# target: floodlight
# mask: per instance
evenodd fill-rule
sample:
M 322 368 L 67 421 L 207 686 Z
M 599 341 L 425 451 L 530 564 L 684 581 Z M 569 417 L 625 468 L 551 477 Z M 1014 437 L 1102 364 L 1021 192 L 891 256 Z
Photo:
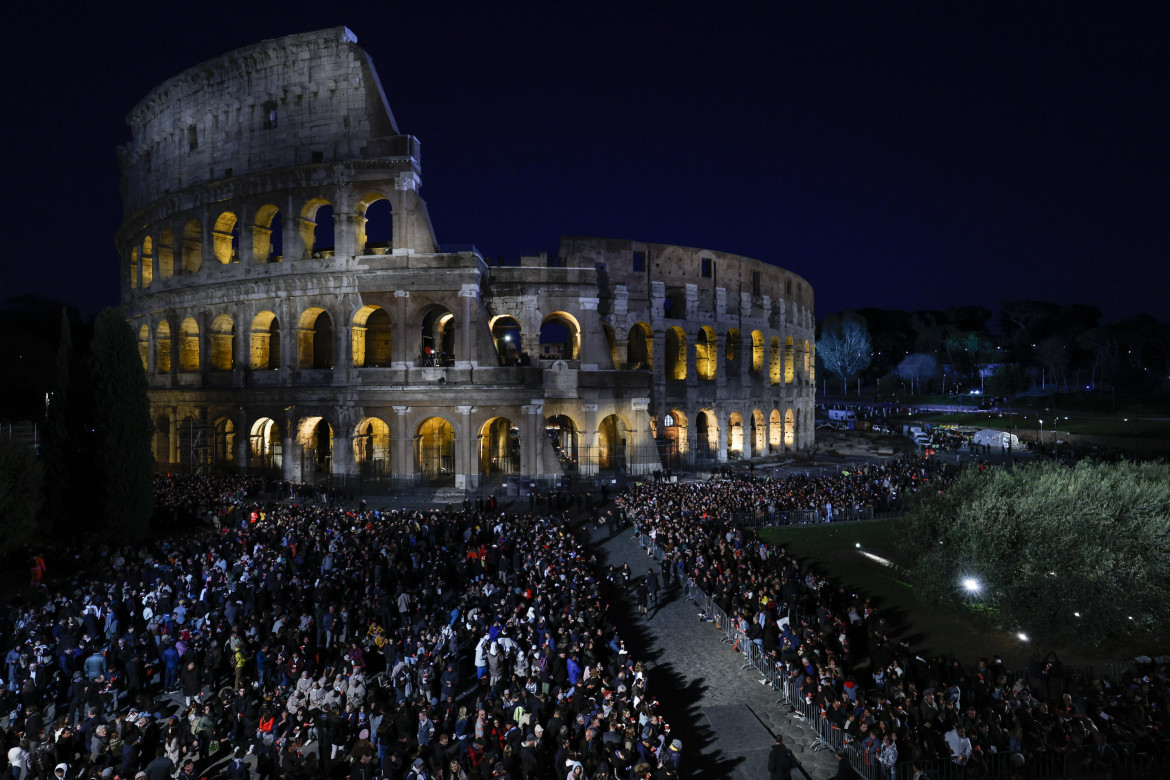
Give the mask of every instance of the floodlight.
M 981 583 L 976 579 L 972 577 L 966 577 L 961 582 L 963 588 L 969 593 L 975 594 L 981 591 L 982 587 Z
M 1024 642 L 1028 642 L 1029 638 L 1026 633 L 1022 632 L 1017 633 L 1017 637 L 1020 641 Z

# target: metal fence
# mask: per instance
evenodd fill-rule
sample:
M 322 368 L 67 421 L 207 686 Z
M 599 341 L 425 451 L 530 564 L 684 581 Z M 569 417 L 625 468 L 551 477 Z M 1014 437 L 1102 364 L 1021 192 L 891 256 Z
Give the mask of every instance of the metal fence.
M 810 751 L 831 750 L 845 756 L 855 774 L 867 780 L 915 780 L 915 765 L 930 780 L 968 780 L 975 777 L 1029 780 L 1035 778 L 1067 778 L 1079 780 L 1148 780 L 1170 777 L 1170 746 L 1163 742 L 1155 751 L 1132 744 L 1112 745 L 1107 756 L 1067 751 L 1043 751 L 1027 757 L 1013 753 L 992 753 L 967 764 L 960 764 L 949 761 L 929 761 L 883 765 L 876 747 L 849 740 L 843 730 L 828 721 L 820 707 L 804 697 L 796 684 L 762 649 L 762 645 L 752 641 L 694 580 L 684 575 L 681 579 L 687 598 L 697 606 L 704 620 L 713 623 L 722 634 L 721 641 L 743 655 L 743 670 L 752 669 L 761 675 L 761 681 L 779 694 L 777 701 L 788 705 L 814 736 Z M 639 544 L 661 563 L 666 555 L 647 533 L 638 532 Z M 1107 666 L 1111 674 L 1123 674 L 1126 665 Z

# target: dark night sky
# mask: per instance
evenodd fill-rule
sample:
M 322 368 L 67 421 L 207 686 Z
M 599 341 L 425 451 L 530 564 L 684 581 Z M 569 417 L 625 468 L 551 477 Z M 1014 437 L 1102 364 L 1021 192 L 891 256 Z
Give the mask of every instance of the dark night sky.
M 90 5 L 77 12 L 43 2 L 6 37 L 5 206 L 8 224 L 1 297 L 31 292 L 64 299 L 90 312 L 117 300 L 113 236 L 121 217 L 115 147 L 129 139 L 124 116 L 151 88 L 189 66 L 261 39 L 346 24 L 372 56 L 400 127 L 423 142 L 423 189 L 440 243 L 474 243 L 489 257 L 555 249 L 560 235 L 613 236 L 731 251 L 787 266 L 814 284 L 819 316 L 850 307 L 918 308 L 1030 298 L 1097 304 L 1111 320 L 1146 312 L 1168 319 L 1170 89 L 1166 50 L 1170 24 L 1159 3 L 844 3 L 672 4 L 245 3 Z

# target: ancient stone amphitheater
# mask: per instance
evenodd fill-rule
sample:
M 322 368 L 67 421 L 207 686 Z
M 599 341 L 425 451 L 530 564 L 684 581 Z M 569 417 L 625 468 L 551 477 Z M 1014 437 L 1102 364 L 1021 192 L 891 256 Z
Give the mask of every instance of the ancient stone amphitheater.
M 150 384 L 155 456 L 162 469 L 219 468 L 279 472 L 289 478 L 380 485 L 445 483 L 463 489 L 611 473 L 642 474 L 809 449 L 813 441 L 813 291 L 806 281 L 785 269 L 723 252 L 622 240 L 565 237 L 557 253 L 491 265 L 474 247 L 439 246 L 421 196 L 420 141 L 399 131 L 371 60 L 348 29 L 336 28 L 261 42 L 192 67 L 151 91 L 130 113 L 131 140 L 120 151 L 125 219 L 118 233 L 124 309 L 133 327 Z

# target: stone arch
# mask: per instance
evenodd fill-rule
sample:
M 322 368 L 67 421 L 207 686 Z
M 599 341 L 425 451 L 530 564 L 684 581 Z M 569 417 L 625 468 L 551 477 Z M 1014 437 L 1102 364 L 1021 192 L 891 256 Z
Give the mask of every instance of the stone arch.
M 213 436 L 212 459 L 214 465 L 225 465 L 235 462 L 235 423 L 226 414 L 215 421 L 213 427 Z
M 273 419 L 266 417 L 260 417 L 251 425 L 249 439 L 249 468 L 281 469 L 283 465 L 283 446 L 282 433 L 280 427 Z
M 202 228 L 196 220 L 192 219 L 184 225 L 182 237 L 182 265 L 183 273 L 188 274 L 196 273 L 201 269 L 203 248 L 202 243 Z
M 795 347 L 793 338 L 789 336 L 785 339 L 784 352 L 784 384 L 791 384 L 795 378 Z
M 173 231 L 169 228 L 165 228 L 160 232 L 157 249 L 158 259 L 158 276 L 162 279 L 170 278 L 174 273 L 174 236 Z
M 129 284 L 131 289 L 138 289 L 139 285 L 139 250 L 137 246 L 133 246 L 130 251 L 130 255 L 128 267 L 129 279 Z
M 632 430 L 627 420 L 619 414 L 610 414 L 600 421 L 598 432 L 598 468 L 603 471 L 624 471 L 628 462 L 629 441 Z
M 297 441 L 301 449 L 302 480 L 311 481 L 318 476 L 330 474 L 332 469 L 333 441 L 333 428 L 322 416 L 313 416 L 300 419 L 297 430 Z
M 249 367 L 254 370 L 276 370 L 280 368 L 281 360 L 281 338 L 278 320 L 275 313 L 266 310 L 259 313 L 254 317 L 251 325 Z
M 140 358 L 144 371 L 149 371 L 149 355 L 150 329 L 147 324 L 142 324 L 138 331 L 138 349 Z
M 637 322 L 630 329 L 627 342 L 627 365 L 630 369 L 639 370 L 653 370 L 653 337 L 651 328 L 647 323 Z
M 769 415 L 768 434 L 768 438 L 769 450 L 773 452 L 780 452 L 783 446 L 783 424 L 781 414 L 778 409 L 773 409 Z
M 709 326 L 704 326 L 698 329 L 695 347 L 696 363 L 696 372 L 700 380 L 714 381 L 717 376 L 718 355 L 717 351 L 718 347 L 716 335 L 714 329 Z
M 331 256 L 334 244 L 334 221 L 333 206 L 327 199 L 315 198 L 306 202 L 300 213 L 300 234 L 308 257 L 324 257 Z
M 755 409 L 752 413 L 750 421 L 750 430 L 749 441 L 752 457 L 758 457 L 762 456 L 766 453 L 767 429 L 764 415 L 759 409 Z
M 803 375 L 806 381 L 810 383 L 812 382 L 812 364 L 813 362 L 811 352 L 810 342 L 806 339 L 803 344 Z
M 426 308 L 421 321 L 420 350 L 422 365 L 441 366 L 454 365 L 455 355 L 455 318 L 451 311 L 439 304 L 432 304 Z
M 744 451 L 744 439 L 743 420 L 742 415 L 738 412 L 733 412 L 729 415 L 727 433 L 728 431 L 727 445 L 728 457 L 743 457 Z
M 751 372 L 758 373 L 762 371 L 764 367 L 765 353 L 765 341 L 762 332 L 754 329 L 751 333 L 752 353 Z
M 501 416 L 491 418 L 481 426 L 478 439 L 479 474 L 486 476 L 515 474 L 520 472 L 521 448 L 518 428 L 510 419 Z
M 455 472 L 455 456 L 454 447 L 455 441 L 454 428 L 450 422 L 444 418 L 436 416 L 425 419 L 417 426 L 414 439 L 415 443 L 415 464 L 416 472 L 430 478 L 453 477 Z
M 666 380 L 685 380 L 687 375 L 686 346 L 686 334 L 681 327 L 673 326 L 667 329 L 665 336 L 665 364 Z
M 742 337 L 740 331 L 736 328 L 730 328 L 727 332 L 726 336 L 725 351 L 725 375 L 729 377 L 734 377 L 739 375 L 742 357 Z
M 253 258 L 255 262 L 264 263 L 281 262 L 283 254 L 283 214 L 277 206 L 270 204 L 264 204 L 257 210 L 252 230 L 253 240 Z
M 688 422 L 685 413 L 677 409 L 672 409 L 663 416 L 662 425 L 663 460 L 665 465 L 671 468 L 678 468 L 682 462 L 682 456 L 689 452 L 688 429 Z
M 175 462 L 191 468 L 201 466 L 205 464 L 210 453 L 210 442 L 205 441 L 205 430 L 192 415 L 188 415 L 178 422 L 176 426 L 176 441 Z
M 490 319 L 490 328 L 500 365 L 513 365 L 519 362 L 519 357 L 523 349 L 521 325 L 513 315 L 499 315 Z
M 575 360 L 579 358 L 581 335 L 580 325 L 576 317 L 566 311 L 555 311 L 542 318 L 539 341 L 541 356 L 556 359 Z
M 172 455 L 170 443 L 170 430 L 171 422 L 169 416 L 160 413 L 153 421 L 153 455 L 156 463 L 167 464 L 171 463 Z
M 151 285 L 153 280 L 153 242 L 151 236 L 146 236 L 143 240 L 141 262 L 141 287 L 145 289 Z
M 237 216 L 232 211 L 224 211 L 216 219 L 212 232 L 213 254 L 221 264 L 227 264 L 239 261 L 239 233 Z
M 354 368 L 371 367 L 390 367 L 392 363 L 392 336 L 390 316 L 383 307 L 375 305 L 365 305 L 355 314 L 351 329 L 351 349 Z
M 782 358 L 779 337 L 773 336 L 770 343 L 769 360 L 769 381 L 771 385 L 776 385 L 780 383 L 781 379 Z
M 795 419 L 793 409 L 789 408 L 785 411 L 784 420 L 784 431 L 783 438 L 785 449 L 792 449 L 795 445 L 796 440 Z
M 719 432 L 718 419 L 713 411 L 706 409 L 698 411 L 695 422 L 695 446 L 701 457 L 712 458 L 718 454 L 719 448 Z
M 311 307 L 303 312 L 299 320 L 297 334 L 297 344 L 298 366 L 303 369 L 333 369 L 333 325 L 331 316 L 321 307 Z
M 391 431 L 386 422 L 376 416 L 362 419 L 355 427 L 353 441 L 353 457 L 359 473 L 364 476 L 376 476 L 392 474 L 392 464 Z
M 391 252 L 393 248 L 393 208 L 390 199 L 380 191 L 368 192 L 360 198 L 355 207 L 355 244 L 358 254 L 369 255 L 383 255 Z
M 613 326 L 610 323 L 603 321 L 602 328 L 608 351 L 615 369 L 619 367 L 616 336 Z
M 210 342 L 210 368 L 214 371 L 232 371 L 235 367 L 235 357 L 236 353 L 235 340 L 235 329 L 234 322 L 231 316 L 226 313 L 216 316 L 211 325 Z
M 180 339 L 179 350 L 179 371 L 187 373 L 200 371 L 200 336 L 198 322 L 192 317 L 187 317 L 180 323 L 179 334 Z
M 574 471 L 578 468 L 579 458 L 579 428 L 574 420 L 568 415 L 560 414 L 547 418 L 545 431 L 562 466 L 564 471 Z
M 172 370 L 172 341 L 170 323 L 164 319 L 158 325 L 156 331 L 156 372 L 160 374 L 170 374 Z

